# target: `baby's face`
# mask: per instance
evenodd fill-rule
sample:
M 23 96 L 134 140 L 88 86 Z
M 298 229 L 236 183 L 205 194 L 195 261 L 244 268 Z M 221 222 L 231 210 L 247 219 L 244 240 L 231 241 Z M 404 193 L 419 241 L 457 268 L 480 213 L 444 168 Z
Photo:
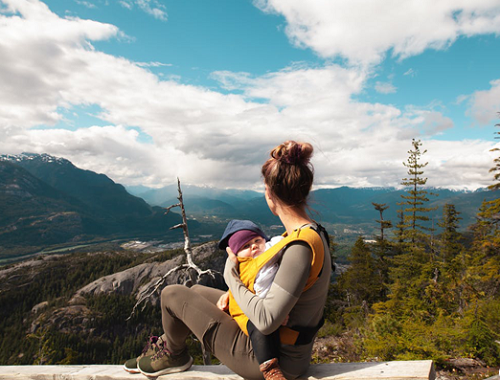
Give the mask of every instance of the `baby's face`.
M 249 257 L 255 257 L 265 251 L 265 240 L 261 237 L 260 236 L 252 239 L 243 245 L 239 251 L 237 252 L 237 256 L 246 258 Z

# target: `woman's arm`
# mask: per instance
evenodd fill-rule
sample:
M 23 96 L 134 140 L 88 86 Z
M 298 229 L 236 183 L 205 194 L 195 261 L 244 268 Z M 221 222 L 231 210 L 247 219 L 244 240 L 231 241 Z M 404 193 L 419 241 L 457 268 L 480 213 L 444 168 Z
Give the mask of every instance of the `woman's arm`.
M 286 318 L 296 303 L 308 279 L 312 257 L 312 252 L 310 248 L 306 243 L 296 242 L 285 249 L 279 268 L 274 281 L 270 289 L 265 298 L 260 298 L 248 290 L 240 280 L 237 265 L 229 259 L 227 260 L 224 275 L 225 280 L 236 301 L 244 313 L 252 322 L 258 330 L 265 334 L 268 334 L 276 330 Z

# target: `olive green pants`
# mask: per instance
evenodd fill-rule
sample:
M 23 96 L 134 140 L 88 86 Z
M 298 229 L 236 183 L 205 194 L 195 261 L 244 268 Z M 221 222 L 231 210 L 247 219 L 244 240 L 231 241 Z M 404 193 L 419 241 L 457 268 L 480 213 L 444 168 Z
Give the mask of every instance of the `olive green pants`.
M 198 285 L 189 288 L 182 285 L 169 285 L 163 289 L 161 296 L 162 322 L 165 335 L 167 348 L 172 352 L 177 353 L 182 351 L 186 346 L 185 340 L 191 332 L 204 344 L 206 350 L 209 351 L 225 365 L 233 371 L 246 379 L 262 379 L 263 377 L 253 351 L 251 342 L 248 336 L 244 334 L 231 316 L 219 309 L 216 305 L 217 301 L 224 292 L 220 290 Z

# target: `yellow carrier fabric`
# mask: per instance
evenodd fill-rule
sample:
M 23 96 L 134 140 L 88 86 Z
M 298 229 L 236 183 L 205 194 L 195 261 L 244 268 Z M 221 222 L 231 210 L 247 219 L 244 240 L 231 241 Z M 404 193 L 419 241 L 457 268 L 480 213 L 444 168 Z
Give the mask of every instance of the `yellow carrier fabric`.
M 279 242 L 255 258 L 243 258 L 237 257 L 239 264 L 240 279 L 249 290 L 254 293 L 254 284 L 256 276 L 260 269 L 272 258 L 288 245 L 293 242 L 300 241 L 307 243 L 311 248 L 313 253 L 310 272 L 308 279 L 304 288 L 303 292 L 309 289 L 316 281 L 323 267 L 324 259 L 324 247 L 322 237 L 311 227 L 305 227 L 305 228 L 294 230 L 288 237 L 286 231 L 284 235 L 284 239 Z M 229 292 L 229 313 L 236 321 L 243 332 L 248 336 L 247 326 L 248 318 L 238 305 L 231 292 Z M 282 343 L 293 345 L 297 339 L 299 332 L 285 326 L 280 326 L 280 338 Z

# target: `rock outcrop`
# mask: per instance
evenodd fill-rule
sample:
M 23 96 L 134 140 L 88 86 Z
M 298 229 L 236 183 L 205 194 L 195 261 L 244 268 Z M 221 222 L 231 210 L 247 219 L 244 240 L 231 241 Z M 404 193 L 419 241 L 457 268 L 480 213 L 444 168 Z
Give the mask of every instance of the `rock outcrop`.
M 78 334 L 82 333 L 93 334 L 95 322 L 104 316 L 92 308 L 87 300 L 89 296 L 110 295 L 134 296 L 138 301 L 142 295 L 150 293 L 156 283 L 167 273 L 185 262 L 185 254 L 180 254 L 163 262 L 153 261 L 145 262 L 125 270 L 102 277 L 77 290 L 64 307 L 51 308 L 48 302 L 41 302 L 34 306 L 31 311 L 34 318 L 29 329 L 30 333 L 35 334 L 40 328 L 44 329 L 50 326 L 57 326 L 59 332 Z M 225 262 L 225 253 L 219 250 L 216 242 L 208 242 L 192 249 L 193 259 L 202 270 L 210 268 L 215 274 L 215 279 L 209 275 L 203 275 L 198 279 L 198 283 L 209 286 L 226 289 L 222 274 Z M 0 278 L 7 276 L 13 277 L 20 271 L 31 269 L 49 260 L 50 256 L 35 260 L 31 260 L 27 263 L 19 263 L 10 268 L 0 271 Z M 167 277 L 163 287 L 172 284 L 182 284 L 191 285 L 194 275 L 188 270 L 175 271 Z M 148 298 L 148 302 L 155 306 L 159 304 L 160 289 Z
M 136 295 L 137 298 L 149 289 L 165 274 L 172 269 L 182 264 L 184 260 L 184 256 L 180 255 L 161 263 L 155 262 L 144 263 L 120 272 L 116 273 L 100 278 L 93 282 L 78 290 L 70 302 L 74 304 L 75 300 L 86 295 L 116 294 L 125 295 Z M 217 254 L 222 257 L 215 242 L 209 242 L 193 249 L 193 258 L 202 268 L 209 267 L 213 270 L 222 273 L 223 269 L 221 265 L 224 261 L 217 258 Z M 166 284 L 187 283 L 190 279 L 188 274 L 180 272 L 173 272 L 167 279 Z M 205 278 L 201 278 L 199 283 L 220 288 L 224 288 L 224 282 L 221 274 L 214 279 Z M 151 302 L 156 303 L 158 299 L 158 295 L 152 297 Z M 214 263 L 219 267 L 214 267 Z

